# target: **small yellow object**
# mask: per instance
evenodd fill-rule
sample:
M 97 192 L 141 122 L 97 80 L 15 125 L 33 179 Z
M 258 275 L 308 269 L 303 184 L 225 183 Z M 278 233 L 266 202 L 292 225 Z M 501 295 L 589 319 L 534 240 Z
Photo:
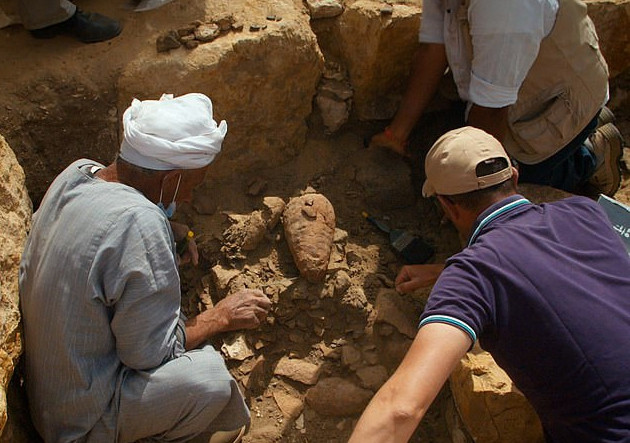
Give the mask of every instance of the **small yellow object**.
M 178 243 L 177 248 L 177 254 L 181 256 L 187 249 L 189 241 L 193 239 L 195 235 L 193 231 L 189 230 L 184 238 Z

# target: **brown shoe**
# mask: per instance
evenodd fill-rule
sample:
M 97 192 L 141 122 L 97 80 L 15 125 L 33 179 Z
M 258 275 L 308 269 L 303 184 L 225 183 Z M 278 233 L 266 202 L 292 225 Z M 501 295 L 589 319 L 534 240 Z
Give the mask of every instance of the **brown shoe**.
M 604 106 L 603 106 L 600 111 L 598 118 L 597 126 L 598 128 L 605 125 L 609 123 L 613 123 L 615 122 L 615 118 L 614 114 L 608 107 Z
M 621 179 L 621 172 L 620 163 L 624 141 L 622 136 L 618 129 L 611 123 L 607 123 L 597 129 L 589 138 L 594 153 L 597 159 L 597 168 L 587 183 L 599 193 L 612 197 L 619 188 Z

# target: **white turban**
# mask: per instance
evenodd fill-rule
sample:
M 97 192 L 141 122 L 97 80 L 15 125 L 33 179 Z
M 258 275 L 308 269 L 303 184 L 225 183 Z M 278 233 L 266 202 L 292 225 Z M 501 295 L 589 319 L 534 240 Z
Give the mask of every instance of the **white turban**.
M 213 117 L 212 102 L 206 95 L 199 93 L 191 93 L 174 98 L 171 94 L 165 94 L 158 100 L 144 100 L 133 99 L 131 106 L 124 112 L 123 119 L 124 136 L 119 154 L 122 159 L 137 166 L 154 170 L 197 169 L 210 164 L 221 149 L 222 142 L 227 132 L 227 123 L 223 120 L 218 126 Z

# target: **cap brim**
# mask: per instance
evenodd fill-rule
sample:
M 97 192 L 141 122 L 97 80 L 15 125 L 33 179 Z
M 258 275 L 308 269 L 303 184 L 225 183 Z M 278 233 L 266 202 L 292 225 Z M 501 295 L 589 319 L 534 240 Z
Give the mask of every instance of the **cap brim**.
M 427 198 L 436 195 L 436 192 L 434 186 L 428 181 L 430 180 L 425 180 L 425 181 L 422 188 L 422 193 L 423 197 Z

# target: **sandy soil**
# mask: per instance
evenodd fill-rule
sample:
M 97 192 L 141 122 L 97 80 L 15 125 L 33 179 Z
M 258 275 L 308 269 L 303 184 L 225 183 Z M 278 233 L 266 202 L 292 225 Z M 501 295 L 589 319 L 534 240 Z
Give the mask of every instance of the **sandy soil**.
M 419 155 L 406 161 L 389 152 L 364 149 L 363 139 L 381 128 L 383 124 L 350 122 L 335 136 L 325 136 L 316 116 L 312 119 L 308 142 L 300 154 L 288 163 L 219 182 L 210 180 L 196 194 L 193 205 L 181 208 L 176 219 L 188 223 L 197 234 L 202 258 L 198 268 L 182 268 L 183 311 L 192 316 L 239 287 L 261 288 L 275 303 L 267 323 L 258 330 L 244 334 L 250 356 L 242 360 L 228 358 L 228 366 L 243 389 L 252 413 L 252 429 L 245 441 L 325 442 L 346 441 L 358 416 L 328 416 L 305 405 L 305 395 L 310 385 L 276 373 L 279 361 L 286 356 L 319 366 L 319 379 L 337 375 L 360 384 L 355 368 L 342 358 L 345 345 L 361 350 L 361 367 L 381 365 L 391 374 L 411 340 L 375 318 L 374 306 L 379 292 L 392 288 L 396 273 L 405 262 L 390 249 L 386 237 L 360 215 L 365 211 L 427 240 L 436 250 L 432 261 L 439 262 L 457 251 L 460 245 L 453 227 L 440 223 L 441 216 L 434 203 L 418 196 L 422 177 L 418 174 Z M 39 158 L 36 150 L 19 150 L 20 162 L 29 162 L 29 171 L 57 169 L 86 152 L 80 126 L 101 127 L 95 151 L 106 163 L 117 149 L 117 113 L 112 108 L 115 93 L 106 79 L 94 79 L 94 89 L 79 89 L 62 75 L 64 68 L 73 73 L 80 71 L 81 59 L 64 58 L 64 42 L 33 43 L 19 27 L 0 31 L 0 45 L 6 48 L 17 43 L 28 49 L 20 52 L 14 50 L 0 69 L 0 77 L 7 86 L 0 93 L 0 130 L 15 148 L 47 140 L 59 145 L 59 158 Z M 234 222 L 233 214 L 248 215 L 263 208 L 263 197 L 274 196 L 287 201 L 309 187 L 326 196 L 335 208 L 337 232 L 327 279 L 320 284 L 309 284 L 300 278 L 286 243 L 281 222 L 267 232 L 254 250 L 243 251 L 223 235 Z M 417 431 L 413 441 L 450 442 L 448 427 L 454 416 L 450 393 L 446 386 Z M 630 75 L 612 82 L 611 101 L 626 139 L 630 141 L 630 119 L 628 101 Z M 448 112 L 428 116 L 420 123 L 415 146 L 428 146 L 440 132 L 456 122 Z M 95 55 L 82 49 L 88 75 L 95 75 L 100 64 L 116 63 L 116 53 L 98 49 Z M 12 418 L 12 436 L 4 436 L 3 441 L 35 441 L 23 417 L 16 413 Z M 405 298 L 411 318 L 417 318 L 426 300 L 427 290 Z M 29 178 L 35 201 L 42 196 L 48 177 L 34 173 Z M 630 205 L 630 174 L 625 169 L 623 184 L 615 198 Z M 543 188 L 528 188 L 527 194 L 539 201 L 557 198 L 558 194 Z M 14 411 L 21 409 L 19 380 L 15 380 L 11 403 Z M 50 76 L 46 74 L 48 56 L 55 59 Z M 214 343 L 219 347 L 234 336 L 219 337 Z M 24 77 L 45 78 L 45 82 L 29 83 Z M 123 37 L 133 45 L 133 34 Z M 60 109 L 59 118 L 49 116 Z M 630 162 L 630 154 L 626 148 L 625 157 Z

